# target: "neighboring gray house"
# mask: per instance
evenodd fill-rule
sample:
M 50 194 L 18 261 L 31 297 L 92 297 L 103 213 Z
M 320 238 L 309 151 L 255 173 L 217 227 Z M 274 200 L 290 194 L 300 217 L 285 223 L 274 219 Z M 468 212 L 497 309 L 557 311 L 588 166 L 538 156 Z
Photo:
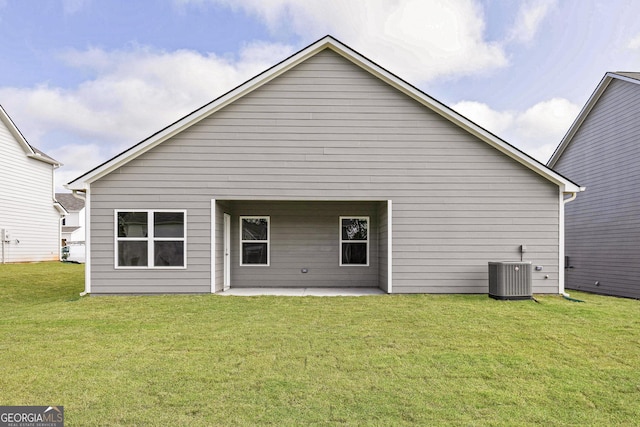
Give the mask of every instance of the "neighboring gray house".
M 54 172 L 61 164 L 35 148 L 29 144 L 4 109 L 0 106 L 0 263 L 47 261 L 60 259 L 60 219 L 67 211 L 54 199 Z
M 637 193 L 640 185 L 640 73 L 608 72 L 603 78 L 549 161 L 549 166 L 585 185 L 588 191 L 566 207 L 565 252 L 567 256 L 566 284 L 568 288 L 612 295 L 640 298 L 640 198 Z
M 218 292 L 231 287 L 378 287 L 389 293 L 486 293 L 488 289 L 488 261 L 525 260 L 543 268 L 533 273 L 533 292 L 558 294 L 564 291 L 562 271 L 564 204 L 580 187 L 483 129 L 335 39 L 327 36 L 66 185 L 71 190 L 86 194 L 87 228 L 86 292 L 97 293 L 189 293 Z

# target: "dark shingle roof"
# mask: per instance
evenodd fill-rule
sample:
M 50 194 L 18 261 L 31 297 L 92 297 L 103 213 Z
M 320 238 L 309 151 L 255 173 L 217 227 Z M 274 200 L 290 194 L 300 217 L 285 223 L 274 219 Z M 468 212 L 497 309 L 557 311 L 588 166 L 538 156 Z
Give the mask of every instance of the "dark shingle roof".
M 70 193 L 56 193 L 55 196 L 56 200 L 69 212 L 74 212 L 79 211 L 84 208 L 85 204 L 84 200 L 79 199 L 75 197 Z

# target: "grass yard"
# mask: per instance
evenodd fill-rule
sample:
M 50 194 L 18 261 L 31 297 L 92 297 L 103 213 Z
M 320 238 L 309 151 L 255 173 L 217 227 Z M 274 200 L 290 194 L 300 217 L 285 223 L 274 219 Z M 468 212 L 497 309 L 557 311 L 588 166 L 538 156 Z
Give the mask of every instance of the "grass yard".
M 43 263 L 0 266 L 0 405 L 64 405 L 66 426 L 103 426 L 394 425 L 640 425 L 640 301 L 574 293 L 586 303 L 577 303 L 553 296 L 539 296 L 540 305 L 530 301 L 495 301 L 484 295 L 464 296 L 405 295 L 358 297 L 224 297 L 213 295 L 79 298 L 83 285 L 83 265 Z

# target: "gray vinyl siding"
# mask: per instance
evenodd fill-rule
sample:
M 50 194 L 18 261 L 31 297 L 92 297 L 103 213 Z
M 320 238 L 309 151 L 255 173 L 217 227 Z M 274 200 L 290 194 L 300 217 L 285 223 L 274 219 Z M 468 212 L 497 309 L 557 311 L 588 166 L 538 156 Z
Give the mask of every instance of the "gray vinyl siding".
M 566 255 L 570 257 L 571 268 L 566 270 L 566 288 L 620 296 L 640 298 L 640 170 L 639 166 L 640 152 L 640 121 L 637 116 L 640 111 L 640 85 L 613 79 L 591 111 L 556 164 L 555 169 L 586 187 L 586 191 L 565 207 L 566 224 L 565 231 Z
M 558 293 L 558 187 L 331 51 L 327 49 L 92 184 L 93 292 L 110 291 L 116 282 L 140 290 L 139 279 L 145 279 L 151 292 L 155 283 L 172 283 L 176 292 L 208 290 L 210 254 L 210 201 L 259 201 L 262 211 L 236 213 L 266 215 L 267 202 L 288 201 L 313 202 L 347 202 L 375 202 L 370 215 L 376 218 L 376 239 L 386 240 L 386 200 L 393 200 L 393 292 L 487 293 L 487 262 L 520 259 L 519 245 L 528 245 L 525 259 L 545 268 L 534 274 L 534 293 Z M 183 271 L 123 271 L 113 269 L 113 209 L 165 208 L 188 209 L 188 268 Z M 302 259 L 288 267 L 299 272 L 288 276 L 277 268 L 262 268 L 258 274 L 269 285 L 306 279 L 299 275 Z M 387 252 L 376 253 L 377 285 L 388 274 L 380 259 Z M 233 270 L 231 286 L 255 283 Z M 272 258 L 288 248 L 273 240 Z M 293 229 L 303 223 L 293 212 L 287 219 Z M 336 256 L 335 267 L 326 270 L 326 279 L 340 274 Z M 375 283 L 366 277 L 352 285 Z M 290 244 L 294 242 L 293 230 L 286 230 Z M 232 227 L 237 231 L 237 216 L 233 216 Z M 332 215 L 351 215 L 333 210 Z M 302 216 L 302 205 L 296 212 Z

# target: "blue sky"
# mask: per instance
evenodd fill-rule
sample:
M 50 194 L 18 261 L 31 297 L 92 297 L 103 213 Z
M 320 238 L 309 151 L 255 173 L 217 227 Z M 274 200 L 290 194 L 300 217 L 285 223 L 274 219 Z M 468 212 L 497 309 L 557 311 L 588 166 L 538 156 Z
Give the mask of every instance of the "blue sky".
M 640 1 L 553 0 L 432 0 L 47 0 L 0 0 L 0 101 L 30 143 L 66 164 L 57 174 L 58 187 L 323 36 L 331 34 L 369 58 L 542 161 L 546 161 L 606 71 L 640 71 Z

